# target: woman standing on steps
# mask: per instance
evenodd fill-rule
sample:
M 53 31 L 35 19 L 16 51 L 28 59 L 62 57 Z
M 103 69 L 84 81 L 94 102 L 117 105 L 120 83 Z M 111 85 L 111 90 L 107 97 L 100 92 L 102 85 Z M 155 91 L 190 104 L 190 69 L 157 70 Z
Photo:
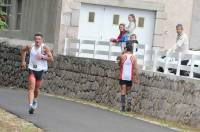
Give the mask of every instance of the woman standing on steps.
M 128 27 L 125 28 L 127 29 L 125 29 L 127 33 L 127 34 L 129 37 L 133 34 L 136 34 L 134 32 L 136 28 L 136 22 L 135 15 L 133 14 L 129 14 L 128 19 L 129 23 Z

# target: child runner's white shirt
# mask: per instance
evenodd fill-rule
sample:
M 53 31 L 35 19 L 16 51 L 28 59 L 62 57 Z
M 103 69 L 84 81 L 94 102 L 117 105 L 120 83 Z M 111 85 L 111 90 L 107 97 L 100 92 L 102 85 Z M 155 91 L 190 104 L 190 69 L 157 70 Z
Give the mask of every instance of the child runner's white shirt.
M 121 65 L 120 69 L 119 80 L 124 80 L 129 81 L 133 80 L 133 71 L 134 73 L 133 69 L 134 70 L 133 66 L 134 68 L 133 58 L 133 54 L 125 54 L 126 58 L 125 60 Z
M 36 58 L 38 54 L 42 54 L 46 56 L 43 50 L 43 48 L 45 44 L 42 43 L 40 47 L 38 48 L 36 48 L 35 44 L 32 44 L 32 47 L 30 51 L 30 55 L 28 68 L 35 71 L 40 71 L 44 70 L 42 71 L 47 71 L 48 69 L 48 65 L 47 60 L 42 59 L 40 60 L 39 60 Z

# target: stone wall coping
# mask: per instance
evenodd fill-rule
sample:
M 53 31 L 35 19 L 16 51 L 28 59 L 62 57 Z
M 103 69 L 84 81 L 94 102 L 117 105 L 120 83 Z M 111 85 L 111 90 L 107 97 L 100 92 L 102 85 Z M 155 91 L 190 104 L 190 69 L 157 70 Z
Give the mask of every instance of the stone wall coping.
M 147 10 L 160 11 L 164 11 L 165 7 L 163 3 L 154 2 L 146 1 L 132 1 L 130 0 L 125 2 L 121 2 L 117 0 L 101 0 L 103 1 L 97 0 L 78 0 L 82 3 L 92 4 L 101 5 L 109 6 L 122 7 L 128 8 L 143 9 Z
M 8 38 L 0 37 L 0 43 L 5 42 L 6 42 L 6 44 L 13 47 L 18 46 L 25 46 L 25 45 L 34 43 L 34 41 L 28 40 L 16 39 L 12 38 L 14 39 Z M 52 43 L 48 43 L 44 42 L 46 44 L 51 48 L 52 48 L 53 44 Z

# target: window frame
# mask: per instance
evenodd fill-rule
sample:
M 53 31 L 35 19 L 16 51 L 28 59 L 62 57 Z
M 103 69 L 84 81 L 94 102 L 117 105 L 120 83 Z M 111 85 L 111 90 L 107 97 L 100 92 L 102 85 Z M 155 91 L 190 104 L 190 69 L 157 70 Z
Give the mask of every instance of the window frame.
M 8 22 L 6 22 L 7 24 L 7 28 L 6 28 L 2 31 L 20 31 L 22 27 L 23 9 L 24 11 L 23 6 L 23 4 L 24 0 L 21 0 L 21 12 L 18 13 L 17 10 L 18 6 L 17 8 L 18 4 L 18 0 L 3 0 L 3 2 L 8 1 L 10 1 L 10 2 L 8 5 L 7 2 L 6 3 L 2 3 L 0 6 L 8 8 L 9 6 L 10 10 L 9 8 L 10 11 L 8 15 L 7 14 Z M 16 28 L 17 24 L 18 15 L 20 15 L 21 19 L 20 17 L 21 21 L 20 19 L 19 29 Z
M 10 30 L 11 27 L 10 27 L 12 20 L 12 8 L 13 4 L 12 6 L 12 0 L 9 1 L 11 2 L 9 3 L 6 2 L 6 3 L 3 2 L 8 1 L 10 0 L 3 0 L 0 6 L 2 7 L 0 8 L 5 8 L 6 11 L 3 11 L 6 13 L 5 17 L 5 21 L 4 21 L 7 25 L 7 27 L 3 30 Z M 8 15 L 8 11 L 9 9 L 9 13 Z
M 21 6 L 20 4 L 21 7 L 19 12 L 18 13 L 19 6 L 19 2 L 18 4 L 19 0 L 15 0 L 17 1 L 16 4 L 16 11 L 15 18 L 16 16 L 15 21 L 15 30 L 21 30 L 22 23 L 23 9 L 23 1 L 25 0 L 21 0 Z M 20 21 L 19 24 L 19 25 L 18 24 L 18 19 Z M 19 26 L 19 29 L 18 27 L 17 26 Z
M 95 23 L 95 15 L 96 15 L 94 11 L 89 11 L 88 16 L 88 22 L 91 23 Z
M 113 19 L 112 24 L 116 26 L 120 25 L 119 24 L 120 15 L 116 14 L 113 14 Z M 117 18 L 117 19 L 116 20 L 116 18 Z M 116 23 L 116 21 L 117 21 L 117 22 Z
M 145 17 L 138 17 L 138 22 L 137 27 L 142 28 L 144 28 L 145 24 Z

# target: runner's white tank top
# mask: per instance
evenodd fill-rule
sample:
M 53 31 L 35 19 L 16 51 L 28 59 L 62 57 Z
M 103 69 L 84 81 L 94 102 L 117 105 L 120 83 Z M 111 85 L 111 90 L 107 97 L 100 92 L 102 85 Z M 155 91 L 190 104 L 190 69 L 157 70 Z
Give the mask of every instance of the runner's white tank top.
M 134 68 L 133 54 L 132 56 L 132 54 L 127 54 L 123 55 L 126 57 L 123 59 L 123 62 L 121 62 L 119 77 L 119 80 L 124 80 L 129 81 L 133 80 L 134 75 L 133 77 L 134 70 L 133 72 Z
M 42 60 L 44 59 L 40 60 L 37 60 L 36 57 L 38 54 L 42 54 L 45 55 L 44 50 L 43 52 L 43 48 L 44 44 L 43 44 L 38 48 L 35 47 L 35 44 L 33 44 L 31 49 L 30 51 L 30 55 L 28 68 L 35 71 L 43 71 L 41 70 L 47 71 L 48 67 L 47 60 Z

